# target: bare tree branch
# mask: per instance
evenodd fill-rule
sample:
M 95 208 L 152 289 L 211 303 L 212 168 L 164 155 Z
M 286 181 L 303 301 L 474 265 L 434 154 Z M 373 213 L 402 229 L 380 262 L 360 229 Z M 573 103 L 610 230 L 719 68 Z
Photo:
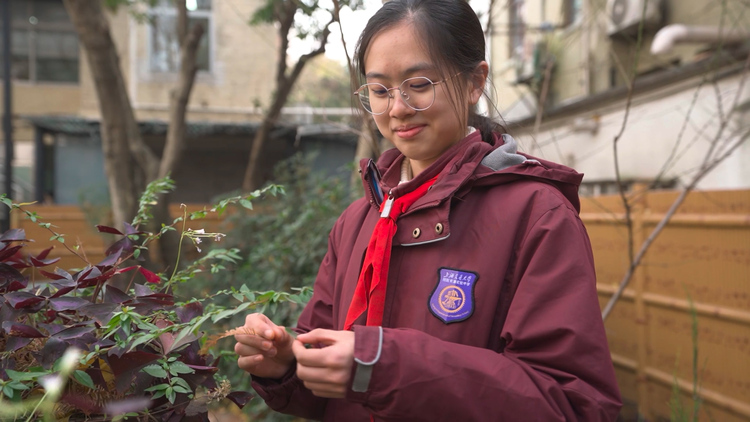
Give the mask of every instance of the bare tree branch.
M 618 288 L 607 304 L 602 312 L 602 318 L 606 319 L 621 296 L 640 263 L 653 242 L 663 230 L 687 196 L 701 180 L 722 162 L 728 158 L 736 149 L 750 138 L 750 128 L 722 154 L 712 159 L 709 154 L 706 154 L 700 168 L 669 209 L 642 245 L 636 256 L 632 259 L 629 267 Z M 737 94 L 729 111 L 721 123 L 712 143 L 713 145 L 719 142 L 734 113 L 736 112 L 742 92 L 750 71 L 750 55 L 748 55 L 745 64 L 742 76 L 738 85 Z

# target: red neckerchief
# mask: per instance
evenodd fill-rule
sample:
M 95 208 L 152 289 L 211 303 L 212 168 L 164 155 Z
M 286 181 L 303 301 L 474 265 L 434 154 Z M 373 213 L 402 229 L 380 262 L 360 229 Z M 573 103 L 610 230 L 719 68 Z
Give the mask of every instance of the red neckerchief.
M 437 175 L 412 191 L 396 199 L 390 198 L 382 203 L 380 208 L 381 217 L 377 222 L 367 248 L 361 273 L 359 277 L 353 298 L 346 317 L 344 329 L 349 330 L 357 319 L 367 310 L 366 326 L 381 326 L 383 317 L 386 290 L 393 238 L 397 230 L 396 219 L 415 202 L 426 193 L 437 178 Z

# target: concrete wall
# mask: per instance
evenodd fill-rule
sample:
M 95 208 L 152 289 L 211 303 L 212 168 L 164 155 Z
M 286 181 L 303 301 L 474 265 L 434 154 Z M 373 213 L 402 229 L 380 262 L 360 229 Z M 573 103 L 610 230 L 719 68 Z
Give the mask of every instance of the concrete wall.
M 719 82 L 716 90 L 709 86 L 699 87 L 702 79 L 698 77 L 635 97 L 628 118 L 627 126 L 618 144 L 621 176 L 625 179 L 653 179 L 667 162 L 671 163 L 663 176 L 664 179 L 676 178 L 683 183 L 687 182 L 700 165 L 709 149 L 711 142 L 719 132 L 719 115 L 728 111 L 738 92 L 742 75 L 736 74 Z M 530 127 L 514 133 L 525 150 L 541 157 L 568 165 L 585 174 L 584 182 L 615 180 L 613 143 L 622 126 L 625 115 L 624 100 L 607 107 L 600 107 L 545 123 L 535 138 Z M 750 143 L 746 142 L 699 184 L 702 189 L 727 189 L 750 188 L 750 169 L 746 164 L 750 159 Z M 731 136 L 732 130 L 743 125 L 747 131 L 748 112 L 737 111 L 729 127 L 719 138 L 730 144 L 739 138 Z M 740 103 L 750 100 L 750 86 L 746 84 L 740 95 Z M 717 92 L 721 93 L 722 111 L 717 105 Z M 697 90 L 698 94 L 695 105 L 690 108 Z

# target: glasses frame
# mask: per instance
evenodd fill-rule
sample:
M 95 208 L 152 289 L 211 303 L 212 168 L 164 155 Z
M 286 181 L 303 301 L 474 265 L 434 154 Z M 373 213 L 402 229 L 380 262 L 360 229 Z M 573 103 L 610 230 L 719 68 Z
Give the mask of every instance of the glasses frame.
M 435 82 L 428 78 L 423 76 L 419 76 L 408 78 L 403 81 L 396 87 L 389 88 L 380 83 L 366 83 L 360 86 L 353 94 L 357 96 L 359 99 L 363 109 L 369 113 L 376 116 L 384 114 L 390 109 L 390 100 L 395 98 L 391 91 L 398 90 L 403 101 L 408 107 L 416 111 L 424 111 L 430 108 L 434 104 L 436 96 L 435 93 L 435 86 L 445 82 L 453 77 L 458 76 L 461 72 L 439 81 Z M 416 79 L 425 79 L 430 83 L 433 91 L 433 98 L 431 102 L 427 107 L 421 108 L 417 108 L 408 103 L 408 98 L 406 93 L 400 88 L 406 83 Z M 388 96 L 385 110 L 378 113 L 368 110 L 364 103 L 361 93 L 361 91 L 371 85 L 377 85 L 385 89 Z

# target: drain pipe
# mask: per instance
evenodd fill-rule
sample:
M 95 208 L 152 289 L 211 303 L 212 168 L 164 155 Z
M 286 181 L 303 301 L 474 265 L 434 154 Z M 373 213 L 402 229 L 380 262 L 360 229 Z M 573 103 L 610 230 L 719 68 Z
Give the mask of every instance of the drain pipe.
M 652 42 L 651 49 L 651 53 L 655 55 L 668 53 L 676 43 L 715 43 L 722 42 L 726 44 L 738 43 L 750 39 L 750 31 L 744 30 L 731 29 L 727 30 L 719 27 L 703 26 L 689 26 L 681 24 L 672 24 L 664 27 L 657 32 Z

